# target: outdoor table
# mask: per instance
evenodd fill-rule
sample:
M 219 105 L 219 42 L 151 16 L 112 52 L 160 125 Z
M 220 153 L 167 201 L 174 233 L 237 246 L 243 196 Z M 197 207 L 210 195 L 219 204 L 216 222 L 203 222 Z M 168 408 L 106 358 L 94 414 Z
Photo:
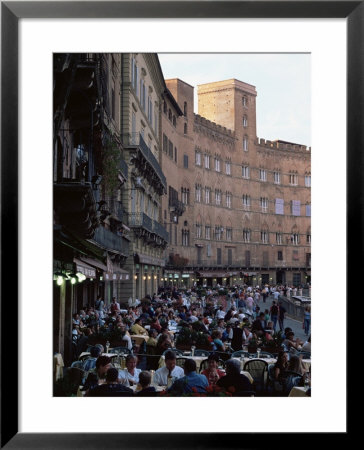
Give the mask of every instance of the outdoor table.
M 272 364 L 276 363 L 277 360 L 274 358 L 249 358 L 245 357 L 241 359 L 242 358 L 236 357 L 232 358 L 240 361 L 241 365 L 241 370 L 245 369 L 244 368 L 245 363 L 248 361 L 260 359 L 260 360 L 264 360 L 268 364 Z
M 118 353 L 102 353 L 102 356 L 108 356 L 112 358 L 113 357 L 119 356 Z M 79 357 L 79 359 L 84 356 L 90 356 L 90 352 L 82 352 Z
M 311 363 L 311 359 L 302 359 L 302 364 L 305 370 L 308 371 L 310 370 Z
M 192 359 L 196 362 L 197 370 L 199 370 L 201 362 L 206 359 L 208 358 L 204 356 L 176 356 L 179 358 Z M 159 360 L 159 368 L 160 368 L 165 366 L 165 358 L 163 354 Z
M 144 342 L 143 341 L 147 342 L 149 340 L 149 336 L 147 335 L 135 335 L 131 334 L 130 337 L 136 344 L 136 345 L 140 345 Z
M 289 397 L 307 397 L 306 391 L 309 388 L 296 386 L 292 388 L 289 394 Z

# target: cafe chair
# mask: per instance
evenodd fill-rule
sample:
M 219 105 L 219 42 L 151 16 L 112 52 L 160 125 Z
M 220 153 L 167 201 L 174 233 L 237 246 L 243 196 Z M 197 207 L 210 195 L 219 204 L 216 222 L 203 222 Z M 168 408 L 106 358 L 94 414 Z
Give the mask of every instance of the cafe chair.
M 202 361 L 201 360 L 199 372 L 201 373 L 204 370 L 208 368 L 208 359 L 206 359 Z M 218 369 L 223 370 L 225 370 L 225 362 L 223 360 L 219 359 L 218 364 Z
M 178 356 L 182 356 L 184 355 L 183 351 L 179 350 L 175 348 L 169 348 L 163 352 L 163 357 L 167 351 L 172 351 L 176 354 L 177 358 Z
M 83 365 L 83 362 L 81 361 L 76 361 L 72 362 L 72 363 L 70 367 L 73 368 L 77 368 L 82 369 Z
M 194 352 L 194 356 L 204 356 L 208 357 L 210 353 L 210 351 L 201 349 L 196 349 Z
M 117 355 L 112 357 L 112 364 L 114 367 L 115 368 L 120 369 L 125 368 L 126 364 L 126 357 L 119 355 Z
M 185 362 L 186 362 L 186 358 L 177 357 L 176 360 L 176 366 L 180 366 L 178 367 L 184 368 Z
M 128 355 L 132 353 L 128 348 L 123 346 L 118 346 L 120 347 L 109 348 L 109 353 L 125 353 L 123 354 Z
M 266 352 L 260 352 L 260 358 L 275 358 L 275 357 L 272 353 Z
M 223 359 L 221 360 L 225 361 L 231 358 L 231 354 L 227 352 L 223 352 L 215 351 L 213 353 L 219 356 L 219 359 Z
M 239 358 L 243 356 L 244 357 L 249 357 L 249 353 L 243 350 L 238 350 L 240 351 L 236 351 L 231 354 L 231 357 L 234 358 Z
M 89 357 L 89 358 L 82 362 L 81 361 L 82 365 L 81 368 L 85 371 L 87 372 L 95 368 L 96 366 L 96 362 L 97 358 Z
M 267 375 L 268 366 L 267 362 L 261 359 L 253 359 L 245 362 L 243 370 L 249 372 L 253 379 L 255 387 L 257 392 L 261 392 L 265 391 L 266 387 Z

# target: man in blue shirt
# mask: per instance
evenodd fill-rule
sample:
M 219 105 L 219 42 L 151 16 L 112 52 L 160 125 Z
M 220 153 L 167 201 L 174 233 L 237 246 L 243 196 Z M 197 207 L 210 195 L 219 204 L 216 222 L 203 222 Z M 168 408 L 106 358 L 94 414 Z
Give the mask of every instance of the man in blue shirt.
M 177 396 L 187 393 L 197 392 L 198 393 L 205 393 L 208 386 L 208 381 L 206 377 L 202 375 L 196 373 L 196 362 L 191 359 L 186 359 L 184 369 L 185 376 L 175 381 L 172 386 L 168 389 L 168 393 L 172 395 Z

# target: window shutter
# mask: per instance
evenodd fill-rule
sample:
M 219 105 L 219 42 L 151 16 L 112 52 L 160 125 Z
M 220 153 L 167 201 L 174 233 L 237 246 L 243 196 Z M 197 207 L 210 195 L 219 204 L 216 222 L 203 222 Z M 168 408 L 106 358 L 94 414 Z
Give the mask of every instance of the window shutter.
M 279 198 L 276 198 L 275 203 L 275 213 L 283 215 L 284 213 L 284 200 Z
M 300 216 L 300 201 L 298 200 L 292 200 L 292 215 L 296 216 Z
M 311 205 L 306 205 L 306 216 L 311 216 Z

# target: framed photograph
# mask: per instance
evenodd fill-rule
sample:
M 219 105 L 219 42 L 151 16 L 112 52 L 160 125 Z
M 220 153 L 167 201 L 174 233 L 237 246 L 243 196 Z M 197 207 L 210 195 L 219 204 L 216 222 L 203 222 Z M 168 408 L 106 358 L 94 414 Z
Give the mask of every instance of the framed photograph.
M 363 131 L 363 74 L 364 2 L 304 1 L 209 1 L 17 2 L 1 2 L 1 275 L 1 448 L 143 448 L 150 446 L 181 448 L 196 446 L 204 448 L 242 448 L 262 446 L 268 432 L 271 439 L 280 433 L 293 432 L 307 439 L 310 433 L 339 433 L 341 438 L 347 438 L 346 417 L 346 375 L 325 382 L 325 367 L 336 359 L 337 352 L 346 357 L 346 305 L 344 299 L 347 286 L 355 286 L 359 279 L 359 267 L 350 250 L 362 235 L 361 183 Z M 190 406 L 181 399 L 138 399 L 132 403 L 123 398 L 120 404 L 107 399 L 54 398 L 51 361 L 53 352 L 52 251 L 54 245 L 52 231 L 53 125 L 52 120 L 53 72 L 53 53 L 99 53 L 256 53 L 312 53 L 312 119 L 313 179 L 319 180 L 313 190 L 313 225 L 318 237 L 312 265 L 316 303 L 313 307 L 317 318 L 312 323 L 320 342 L 315 359 L 317 391 L 306 403 L 296 403 L 296 399 L 232 399 L 233 407 L 223 399 L 190 399 Z M 341 310 L 342 338 L 336 349 L 323 346 L 336 319 L 336 310 Z M 90 277 L 96 273 L 92 267 L 80 262 L 80 271 Z M 275 412 L 266 421 L 264 413 L 256 420 L 262 407 Z M 291 407 L 295 418 L 277 420 Z M 336 408 L 328 409 L 331 398 L 335 398 Z M 332 298 L 338 289 L 341 298 Z M 333 221 L 327 218 L 336 213 Z M 325 313 L 329 323 L 324 323 Z

